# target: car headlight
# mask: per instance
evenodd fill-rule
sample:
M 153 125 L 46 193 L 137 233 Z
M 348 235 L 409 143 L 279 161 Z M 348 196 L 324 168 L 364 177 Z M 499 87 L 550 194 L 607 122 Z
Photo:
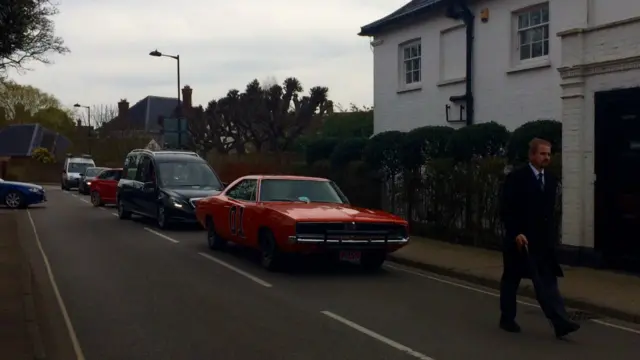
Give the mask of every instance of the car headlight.
M 40 189 L 36 188 L 29 188 L 29 191 L 33 193 L 39 193 L 40 191 Z
M 170 204 L 177 208 L 182 208 L 183 206 L 183 204 L 181 200 L 174 198 L 170 198 L 169 200 Z
M 86 183 L 87 185 L 91 185 L 91 181 L 87 181 Z

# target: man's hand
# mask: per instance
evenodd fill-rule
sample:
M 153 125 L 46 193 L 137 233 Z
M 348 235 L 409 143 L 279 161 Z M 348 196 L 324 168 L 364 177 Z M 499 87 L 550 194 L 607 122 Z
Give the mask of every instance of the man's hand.
M 528 246 L 528 241 L 525 235 L 523 234 L 518 234 L 520 235 L 516 236 L 516 244 L 519 250 L 522 250 L 522 248 Z

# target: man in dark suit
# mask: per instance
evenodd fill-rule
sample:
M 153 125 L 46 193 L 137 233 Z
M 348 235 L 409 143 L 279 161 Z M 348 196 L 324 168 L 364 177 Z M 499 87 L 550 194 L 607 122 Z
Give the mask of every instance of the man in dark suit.
M 555 251 L 558 235 L 554 213 L 558 184 L 558 179 L 544 170 L 550 164 L 551 145 L 547 140 L 533 139 L 530 143 L 528 164 L 509 173 L 503 187 L 501 203 L 501 213 L 506 232 L 503 247 L 503 260 L 504 268 L 501 281 L 500 298 L 501 315 L 500 326 L 503 330 L 510 332 L 520 332 L 521 328 L 515 321 L 517 291 L 522 278 L 531 278 L 536 292 L 537 299 L 545 315 L 553 325 L 556 336 L 560 338 L 579 329 L 579 325 L 569 319 L 558 286 L 557 277 L 563 277 L 563 272 L 557 260 Z

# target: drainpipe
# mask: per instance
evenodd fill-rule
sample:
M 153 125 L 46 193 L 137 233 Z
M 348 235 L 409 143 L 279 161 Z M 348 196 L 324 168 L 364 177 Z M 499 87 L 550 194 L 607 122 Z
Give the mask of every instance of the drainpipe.
M 475 28 L 474 23 L 475 17 L 472 12 L 467 3 L 467 0 L 455 0 L 447 9 L 447 16 L 456 20 L 461 20 L 464 22 L 466 31 L 466 71 L 465 94 L 451 97 L 449 101 L 465 101 L 466 119 L 466 125 L 474 125 L 474 107 L 473 84 L 473 57 Z

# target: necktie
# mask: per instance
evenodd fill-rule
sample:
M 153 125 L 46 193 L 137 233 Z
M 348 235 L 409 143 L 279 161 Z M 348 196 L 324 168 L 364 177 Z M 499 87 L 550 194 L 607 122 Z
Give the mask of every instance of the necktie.
M 537 177 L 538 177 L 538 182 L 541 190 L 544 191 L 544 175 L 543 173 L 539 173 Z

